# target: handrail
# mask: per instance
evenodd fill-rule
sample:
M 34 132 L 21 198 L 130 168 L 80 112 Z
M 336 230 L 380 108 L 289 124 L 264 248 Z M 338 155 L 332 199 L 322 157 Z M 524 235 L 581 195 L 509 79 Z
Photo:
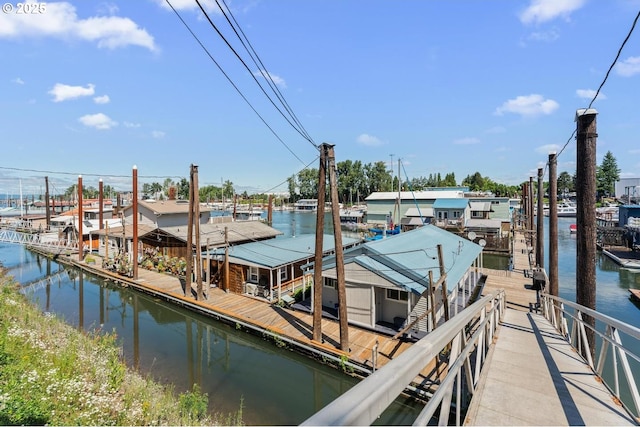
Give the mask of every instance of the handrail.
M 637 383 L 630 365 L 630 359 L 636 363 L 636 367 L 640 367 L 640 354 L 636 354 L 623 344 L 620 332 L 640 345 L 640 329 L 578 304 L 546 293 L 541 293 L 541 306 L 543 314 L 556 330 L 560 332 L 584 360 L 599 377 L 612 394 L 618 399 L 629 413 L 640 419 L 640 396 Z M 600 349 L 596 354 L 595 360 L 592 359 L 590 345 L 586 335 L 588 330 L 592 331 L 596 339 L 595 346 Z M 585 315 L 595 319 L 596 327 L 594 328 L 582 319 Z M 621 392 L 620 380 L 624 381 L 630 396 L 624 396 Z M 573 322 L 569 331 L 568 318 Z M 565 307 L 573 308 L 574 313 L 569 312 Z M 601 325 L 604 332 L 597 327 Z M 635 412 L 630 409 L 633 404 Z
M 505 305 L 505 294 L 503 290 L 498 290 L 484 297 L 470 306 L 435 330 L 418 341 L 400 355 L 366 378 L 304 422 L 301 425 L 371 425 L 382 413 L 414 380 L 427 365 L 444 351 L 448 349 L 447 374 L 430 400 L 418 417 L 415 423 L 426 423 L 440 408 L 440 420 L 447 424 L 450 412 L 453 392 L 457 393 L 455 409 L 456 425 L 460 425 L 463 418 L 461 400 L 461 380 L 465 379 L 468 392 L 474 394 L 489 346 L 493 343 L 493 335 L 504 313 Z

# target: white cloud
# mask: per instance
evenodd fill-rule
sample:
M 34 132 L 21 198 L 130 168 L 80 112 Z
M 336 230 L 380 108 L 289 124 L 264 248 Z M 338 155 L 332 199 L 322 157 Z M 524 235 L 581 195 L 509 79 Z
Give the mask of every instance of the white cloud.
M 577 89 L 576 92 L 577 96 L 581 98 L 590 100 L 593 99 L 596 94 L 596 90 L 588 89 Z M 606 95 L 601 92 L 600 91 L 597 98 L 598 100 L 602 100 L 606 99 Z
M 102 96 L 98 96 L 93 98 L 94 102 L 97 104 L 106 104 L 110 102 L 110 98 L 108 95 L 104 95 Z
M 200 10 L 196 2 L 192 0 L 171 0 L 171 5 L 174 9 L 179 10 Z M 219 13 L 221 14 L 220 8 L 216 4 L 215 0 L 203 0 L 199 3 L 201 3 L 207 12 Z M 166 0 L 155 0 L 156 3 L 163 8 L 171 10 L 171 7 L 167 4 Z
M 538 23 L 543 23 L 561 17 L 568 19 L 571 13 L 579 9 L 585 4 L 586 0 L 531 0 L 530 4 L 520 15 L 521 22 L 525 24 Z
M 54 96 L 53 102 L 60 102 L 81 97 L 94 95 L 94 84 L 88 84 L 87 87 L 77 86 L 72 86 L 59 83 L 56 83 L 52 89 L 48 93 Z
M 139 128 L 141 125 L 138 123 L 134 123 L 125 121 L 123 124 L 126 128 Z
M 552 152 L 558 153 L 561 149 L 560 145 L 556 144 L 546 144 L 536 148 L 535 151 L 540 154 L 547 155 Z
M 453 143 L 457 145 L 469 145 L 481 143 L 479 139 L 474 137 L 464 137 L 466 138 L 462 138 L 454 140 Z
M 615 67 L 618 74 L 625 77 L 629 77 L 640 73 L 640 56 L 635 57 L 630 57 L 619 63 Z
M 547 31 L 542 31 L 532 32 L 527 38 L 528 40 L 544 42 L 553 42 L 559 38 L 559 33 L 556 29 L 552 29 Z
M 16 84 L 23 85 L 26 83 L 19 77 L 12 80 L 12 82 Z
M 550 114 L 558 109 L 559 105 L 556 101 L 549 99 L 544 99 L 542 95 L 535 94 L 524 96 L 519 96 L 513 99 L 507 101 L 497 108 L 494 114 L 498 115 L 502 115 L 505 113 L 512 113 L 524 116 L 534 116 L 542 114 Z
M 100 130 L 107 130 L 113 127 L 117 126 L 117 122 L 114 121 L 106 115 L 102 113 L 96 113 L 98 114 L 87 115 L 83 116 L 78 119 L 79 122 L 88 127 L 93 127 Z
M 369 146 L 380 146 L 384 144 L 385 143 L 378 138 L 374 136 L 367 134 L 360 134 L 356 139 L 357 142 L 362 145 Z
M 631 154 L 640 154 L 640 149 L 630 149 L 632 150 L 627 151 Z
M 70 39 L 76 39 L 97 42 L 98 47 L 113 49 L 130 45 L 144 47 L 153 51 L 157 50 L 153 37 L 144 29 L 139 27 L 135 22 L 128 18 L 112 16 L 98 16 L 80 20 L 76 13 L 76 9 L 72 4 L 65 2 L 46 2 L 46 13 L 38 14 L 0 14 L 0 38 L 55 37 L 65 40 Z
M 158 139 L 165 138 L 163 137 L 167 134 L 164 132 L 155 130 L 151 132 L 153 138 Z
M 284 79 L 274 74 L 268 72 L 264 70 L 260 70 L 253 73 L 255 77 L 264 77 L 265 79 L 270 78 L 276 85 L 282 87 L 280 88 L 285 88 L 287 87 L 286 83 Z

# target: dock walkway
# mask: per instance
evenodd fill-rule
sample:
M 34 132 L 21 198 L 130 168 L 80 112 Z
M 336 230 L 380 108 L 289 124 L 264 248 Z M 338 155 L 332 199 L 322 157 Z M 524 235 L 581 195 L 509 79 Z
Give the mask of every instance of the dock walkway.
M 583 360 L 541 314 L 526 312 L 508 308 L 499 329 L 497 341 L 488 355 L 484 374 L 481 378 L 464 425 L 637 425 L 621 406 L 617 404 L 611 394 Z
M 489 271 L 484 293 L 496 288 L 505 288 L 507 308 L 497 333 L 496 342 L 490 351 L 465 421 L 464 425 L 637 425 L 637 421 L 628 414 L 579 355 L 542 315 L 529 309 L 536 300 L 535 291 L 531 290 L 532 279 L 524 274 L 531 269 L 529 248 L 521 249 L 528 244 L 522 235 L 517 232 L 514 241 L 514 269 L 507 273 L 493 274 Z
M 322 342 L 313 341 L 313 316 L 307 312 L 285 308 L 253 297 L 226 292 L 216 287 L 204 286 L 205 298 L 202 302 L 195 299 L 196 283 L 192 284 L 191 297 L 185 297 L 183 283 L 175 276 L 139 268 L 137 281 L 102 268 L 100 258 L 96 256 L 97 260 L 94 265 L 65 256 L 59 256 L 58 261 L 74 265 L 102 277 L 151 295 L 187 306 L 193 310 L 209 316 L 247 326 L 255 332 L 269 335 L 278 340 L 287 341 L 292 345 L 323 356 L 329 356 L 341 361 L 346 360 L 368 372 L 380 368 L 411 346 L 411 342 L 392 340 L 390 336 L 367 329 L 349 326 L 349 351 L 341 351 L 340 346 L 340 326 L 338 321 L 328 318 L 322 317 Z

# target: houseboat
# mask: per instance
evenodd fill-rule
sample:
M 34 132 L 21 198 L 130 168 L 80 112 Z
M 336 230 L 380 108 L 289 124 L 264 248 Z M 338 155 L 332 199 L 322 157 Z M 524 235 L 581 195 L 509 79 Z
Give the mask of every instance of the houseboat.
M 316 212 L 318 208 L 318 200 L 316 199 L 301 199 L 294 203 L 294 210 L 298 212 Z

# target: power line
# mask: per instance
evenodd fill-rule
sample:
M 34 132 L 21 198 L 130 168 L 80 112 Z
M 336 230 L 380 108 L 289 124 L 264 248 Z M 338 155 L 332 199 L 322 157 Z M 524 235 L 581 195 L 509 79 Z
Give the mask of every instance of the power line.
M 216 1 L 227 21 L 236 34 L 238 38 L 249 54 L 257 68 L 264 71 L 263 75 L 267 80 L 271 89 L 278 98 L 297 125 L 299 126 L 308 140 L 317 147 L 310 135 L 306 130 L 292 109 L 287 102 L 282 93 L 279 89 L 277 84 L 273 80 L 271 74 L 267 71 L 266 67 L 234 16 L 231 10 L 227 5 L 225 0 L 221 0 L 226 8 L 221 7 L 217 0 Z M 226 15 L 225 8 L 229 13 L 229 15 L 233 21 L 233 24 Z M 236 26 L 240 33 L 239 35 L 236 30 Z M 244 40 L 249 47 L 248 49 L 244 42 Z
M 294 157 L 304 165 L 305 164 L 280 137 L 258 112 L 249 101 L 219 64 L 213 57 L 209 51 L 200 40 L 169 1 L 170 0 L 165 0 L 173 11 L 207 55 L 242 98 L 249 106 L 271 132 Z
M 229 42 L 214 23 L 206 11 L 201 4 L 199 0 L 195 0 L 208 22 L 242 64 L 252 77 L 263 93 L 269 100 L 274 107 L 282 116 L 303 138 L 307 140 L 318 150 L 318 147 L 306 134 L 297 127 L 290 120 L 275 103 L 265 90 L 246 63 Z M 221 11 L 225 12 L 221 7 Z
M 57 171 L 43 170 L 20 168 L 8 167 L 0 166 L 0 170 L 9 170 L 21 172 L 28 172 L 58 175 L 86 176 L 108 178 L 131 178 L 131 175 L 106 174 L 86 173 L 64 172 Z M 180 179 L 184 177 L 176 176 L 160 176 L 148 175 L 146 176 L 138 176 L 141 178 L 155 179 L 172 178 Z
M 599 86 L 595 94 L 588 105 L 587 109 L 591 108 L 596 99 L 607 80 L 613 68 L 617 62 L 621 54 L 623 49 L 633 32 L 640 16 L 640 10 L 635 18 L 629 31 L 618 50 L 616 55 L 613 61 L 607 71 L 603 80 Z M 571 135 L 560 151 L 556 156 L 556 160 L 568 145 L 574 138 L 577 131 L 578 130 L 574 129 Z M 545 173 L 548 166 L 548 161 L 545 166 Z

